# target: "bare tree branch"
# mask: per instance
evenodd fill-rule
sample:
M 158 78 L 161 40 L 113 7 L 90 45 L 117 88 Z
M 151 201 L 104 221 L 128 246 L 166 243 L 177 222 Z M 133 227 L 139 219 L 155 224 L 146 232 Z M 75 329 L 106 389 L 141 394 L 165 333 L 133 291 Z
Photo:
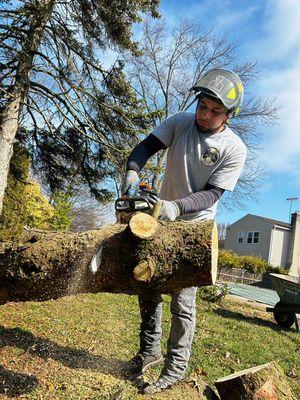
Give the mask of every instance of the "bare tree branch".
M 210 33 L 187 21 L 181 21 L 171 32 L 163 20 L 157 21 L 145 20 L 144 25 L 144 31 L 141 43 L 142 54 L 138 58 L 126 55 L 128 74 L 137 94 L 145 104 L 147 111 L 155 116 L 150 122 L 153 129 L 161 123 L 162 119 L 176 112 L 183 111 L 192 100 L 193 95 L 189 89 L 195 84 L 203 73 L 209 69 L 218 67 L 232 69 L 238 73 L 248 88 L 259 73 L 259 64 L 254 60 L 238 62 L 237 51 L 237 44 L 229 41 L 225 38 L 216 38 Z M 252 160 L 257 159 L 258 141 L 263 125 L 272 126 L 278 122 L 278 107 L 273 99 L 257 97 L 248 97 L 239 116 L 231 119 L 230 124 L 234 131 L 239 134 L 248 147 L 249 155 L 244 175 L 240 179 L 234 197 L 233 204 L 241 206 L 245 197 L 255 196 L 261 185 L 261 179 L 264 174 L 264 169 Z M 165 154 L 158 154 L 153 161 L 148 164 L 150 169 L 145 175 L 152 180 L 155 189 L 159 189 L 159 183 L 164 166 Z

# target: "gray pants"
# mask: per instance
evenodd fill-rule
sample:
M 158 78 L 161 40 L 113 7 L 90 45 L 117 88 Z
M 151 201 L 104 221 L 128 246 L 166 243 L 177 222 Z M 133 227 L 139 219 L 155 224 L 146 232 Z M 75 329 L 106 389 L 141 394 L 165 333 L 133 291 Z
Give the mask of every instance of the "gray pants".
M 182 289 L 179 293 L 172 295 L 171 306 L 172 319 L 170 333 L 167 348 L 167 354 L 165 360 L 165 364 L 161 374 L 163 376 L 172 382 L 176 381 L 181 378 L 188 365 L 195 328 L 196 316 L 195 307 L 195 303 L 197 288 L 194 287 Z M 162 296 L 158 293 L 148 293 L 139 296 L 139 302 L 141 314 L 140 347 L 140 352 L 146 355 L 151 355 L 161 353 L 160 341 L 162 332 L 161 328 L 162 310 Z

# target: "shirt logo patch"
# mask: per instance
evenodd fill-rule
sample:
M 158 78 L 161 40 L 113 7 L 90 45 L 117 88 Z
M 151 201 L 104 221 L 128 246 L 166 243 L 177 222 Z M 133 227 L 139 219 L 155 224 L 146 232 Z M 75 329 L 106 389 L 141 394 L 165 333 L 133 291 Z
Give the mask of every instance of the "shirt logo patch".
M 213 147 L 209 147 L 211 148 L 207 148 L 202 154 L 201 159 L 202 164 L 203 164 L 208 167 L 215 165 L 218 161 L 220 157 L 220 155 L 219 150 Z

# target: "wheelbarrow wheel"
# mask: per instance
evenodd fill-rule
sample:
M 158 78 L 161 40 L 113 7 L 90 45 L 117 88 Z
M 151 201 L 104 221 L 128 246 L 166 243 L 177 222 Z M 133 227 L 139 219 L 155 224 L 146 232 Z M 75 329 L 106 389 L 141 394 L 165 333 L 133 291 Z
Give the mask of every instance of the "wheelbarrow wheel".
M 295 322 L 295 315 L 293 312 L 289 312 L 281 309 L 284 307 L 284 303 L 283 303 L 279 301 L 275 306 L 273 313 L 276 321 L 279 325 L 285 328 L 288 328 L 292 326 Z

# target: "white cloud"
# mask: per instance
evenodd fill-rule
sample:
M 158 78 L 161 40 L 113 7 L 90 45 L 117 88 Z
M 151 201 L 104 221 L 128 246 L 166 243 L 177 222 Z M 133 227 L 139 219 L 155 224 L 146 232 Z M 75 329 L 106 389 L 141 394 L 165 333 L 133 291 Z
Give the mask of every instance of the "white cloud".
M 217 32 L 223 33 L 223 34 L 232 30 L 236 31 L 236 26 L 242 26 L 247 23 L 248 20 L 252 17 L 255 12 L 259 10 L 259 6 L 253 5 L 243 9 L 234 11 L 218 13 L 219 14 L 216 18 L 214 25 Z M 226 10 L 226 7 L 223 9 Z
M 269 7 L 268 14 L 270 19 L 266 21 L 265 28 L 267 37 L 264 44 L 267 45 L 269 50 L 268 57 L 281 58 L 290 54 L 292 59 L 295 57 L 300 61 L 299 43 L 300 33 L 300 26 L 299 22 L 300 18 L 300 4 L 299 0 L 269 0 Z M 294 51 L 298 49 L 298 55 L 296 51 Z
M 269 19 L 265 30 L 266 34 L 265 38 L 259 42 L 259 47 L 260 51 L 264 51 L 265 56 L 264 61 L 266 66 L 260 88 L 263 92 L 271 96 L 275 96 L 281 107 L 279 114 L 281 122 L 279 126 L 269 130 L 265 141 L 263 157 L 272 170 L 292 173 L 300 186 L 300 111 L 299 107 L 300 101 L 300 50 L 299 46 L 300 28 L 299 22 L 300 16 L 300 4 L 298 0 L 279 0 L 271 2 L 273 8 L 268 11 Z
M 170 26 L 174 26 L 178 24 L 178 19 L 182 18 L 191 20 L 206 28 L 211 30 L 216 34 L 224 35 L 227 33 L 231 33 L 238 32 L 237 25 L 239 29 L 252 17 L 253 13 L 259 9 L 261 5 L 251 5 L 247 4 L 244 8 L 241 4 L 238 8 L 235 0 L 215 0 L 205 1 L 193 0 L 186 3 L 185 7 L 174 7 L 172 12 L 167 0 L 166 2 L 162 1 L 161 4 L 162 15 L 166 19 Z

